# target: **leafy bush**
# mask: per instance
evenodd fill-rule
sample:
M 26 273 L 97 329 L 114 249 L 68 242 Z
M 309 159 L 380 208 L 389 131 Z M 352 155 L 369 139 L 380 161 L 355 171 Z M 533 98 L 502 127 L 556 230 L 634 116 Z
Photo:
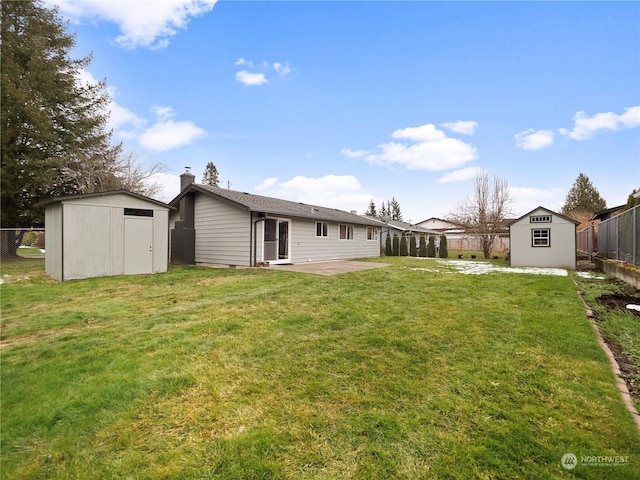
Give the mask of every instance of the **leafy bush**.
M 414 234 L 411 234 L 409 238 L 409 255 L 412 257 L 416 257 L 417 255 L 416 238 Z
M 399 238 L 397 233 L 394 233 L 393 240 L 393 256 L 399 256 L 399 249 L 400 251 L 399 244 Z
M 427 248 L 426 235 L 423 233 L 420 234 L 419 243 L 419 254 L 418 252 L 419 257 L 426 257 L 427 255 Z
M 448 251 L 447 240 L 446 235 L 442 234 L 440 237 L 439 250 L 439 257 L 442 258 L 448 258 Z
M 387 231 L 387 233 L 385 243 L 385 255 L 387 256 L 391 256 L 393 255 L 392 244 L 391 236 L 389 231 Z
M 428 243 L 427 248 L 427 257 L 435 258 L 436 256 L 435 238 L 434 235 L 429 235 Z
M 406 234 L 402 234 L 400 241 L 400 256 L 408 256 L 408 251 L 407 236 Z

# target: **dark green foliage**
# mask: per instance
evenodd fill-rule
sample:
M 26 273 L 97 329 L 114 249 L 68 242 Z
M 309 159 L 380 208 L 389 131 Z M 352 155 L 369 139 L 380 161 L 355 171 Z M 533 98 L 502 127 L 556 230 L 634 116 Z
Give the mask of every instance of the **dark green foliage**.
M 376 207 L 374 202 L 371 198 L 367 211 L 365 212 L 365 216 L 376 218 L 378 215 Z
M 439 257 L 442 258 L 448 258 L 448 251 L 447 240 L 446 235 L 442 234 L 440 235 L 439 250 Z
M 203 173 L 202 183 L 206 185 L 212 186 L 219 187 L 219 176 L 217 168 L 213 162 L 208 162 L 205 168 L 204 175 Z
M 400 250 L 400 241 L 397 233 L 394 233 L 393 238 L 393 256 L 399 256 Z
M 391 256 L 393 255 L 392 242 L 391 236 L 389 231 L 387 231 L 385 243 L 385 255 L 387 256 Z
M 582 215 L 587 214 L 591 215 L 596 212 L 606 208 L 606 203 L 597 190 L 586 175 L 580 173 L 568 193 L 563 207 L 562 208 L 562 213 L 573 218 L 580 219 Z
M 416 237 L 414 234 L 411 234 L 409 238 L 409 255 L 413 257 L 417 257 Z
M 434 258 L 436 257 L 436 254 L 435 239 L 434 235 L 429 235 L 429 237 L 427 247 L 427 257 Z
M 391 216 L 392 220 L 401 221 L 403 221 L 403 217 L 399 203 L 395 198 L 396 197 L 392 197 L 392 200 L 388 202 L 388 214 Z
M 407 235 L 403 233 L 400 240 L 400 256 L 408 256 L 408 248 Z
M 419 243 L 419 249 L 418 256 L 421 257 L 427 257 L 427 246 L 426 235 L 423 233 L 420 234 Z
M 89 84 L 80 82 L 76 74 L 89 65 L 91 58 L 71 59 L 70 54 L 76 45 L 74 36 L 66 32 L 66 23 L 58 16 L 57 9 L 44 8 L 41 1 L 5 1 L 0 4 L 2 21 L 0 50 L 1 68 L 1 180 L 0 195 L 2 227 L 27 227 L 41 225 L 44 219 L 43 208 L 37 206 L 38 202 L 54 196 L 77 193 L 77 178 L 69 177 L 66 172 L 95 158 L 109 154 L 110 135 L 106 128 L 109 100 L 105 83 Z M 2 232 L 2 255 L 11 255 L 21 237 L 11 232 Z
M 625 211 L 630 209 L 636 206 L 640 205 L 640 196 L 633 196 L 636 195 L 639 191 L 640 193 L 640 189 L 638 190 L 634 189 L 632 193 L 628 196 L 628 199 L 624 209 Z

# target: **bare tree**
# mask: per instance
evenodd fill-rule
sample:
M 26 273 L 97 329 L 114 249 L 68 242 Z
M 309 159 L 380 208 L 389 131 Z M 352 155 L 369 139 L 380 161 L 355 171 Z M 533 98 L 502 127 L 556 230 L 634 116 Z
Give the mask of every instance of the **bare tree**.
M 510 213 L 511 202 L 507 179 L 494 176 L 491 181 L 487 173 L 483 172 L 475 176 L 473 194 L 466 199 L 458 208 L 456 212 L 449 215 L 448 220 L 461 225 L 469 232 L 479 236 L 485 260 L 490 258 L 491 249 L 495 240 L 500 232 L 502 223 Z
M 155 164 L 149 169 L 144 168 L 137 160 L 135 153 L 123 153 L 121 144 L 105 151 L 101 151 L 80 157 L 73 157 L 64 162 L 60 172 L 60 183 L 68 187 L 71 185 L 75 193 L 82 194 L 124 189 L 146 196 L 152 197 L 158 193 L 162 186 L 150 180 L 153 175 L 162 172 L 163 168 L 161 164 Z

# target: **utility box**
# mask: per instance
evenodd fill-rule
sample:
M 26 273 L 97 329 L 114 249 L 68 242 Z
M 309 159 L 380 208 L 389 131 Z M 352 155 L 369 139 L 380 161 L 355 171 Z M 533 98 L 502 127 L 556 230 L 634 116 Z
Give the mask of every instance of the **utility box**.
M 45 272 L 59 281 L 126 274 L 146 274 L 166 272 L 168 265 L 168 221 L 170 206 L 147 197 L 124 190 L 58 198 L 44 203 L 46 239 L 45 252 Z

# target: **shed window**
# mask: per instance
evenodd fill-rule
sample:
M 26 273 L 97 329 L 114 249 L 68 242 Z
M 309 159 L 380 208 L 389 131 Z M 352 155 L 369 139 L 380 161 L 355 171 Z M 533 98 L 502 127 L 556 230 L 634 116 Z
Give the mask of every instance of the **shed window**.
M 339 238 L 342 240 L 353 240 L 354 237 L 353 232 L 353 226 L 351 225 L 346 225 L 343 224 L 339 225 Z
M 328 223 L 326 222 L 316 222 L 316 237 L 327 237 L 328 235 Z
M 541 215 L 537 216 L 531 216 L 530 219 L 530 223 L 551 223 L 551 215 Z
M 532 229 L 532 247 L 550 247 L 550 229 L 546 229 Z
M 378 228 L 376 227 L 367 227 L 367 240 L 373 241 L 377 241 L 378 239 Z
M 151 217 L 154 217 L 153 210 L 149 209 L 147 209 L 125 208 L 124 209 L 124 215 L 127 216 Z

